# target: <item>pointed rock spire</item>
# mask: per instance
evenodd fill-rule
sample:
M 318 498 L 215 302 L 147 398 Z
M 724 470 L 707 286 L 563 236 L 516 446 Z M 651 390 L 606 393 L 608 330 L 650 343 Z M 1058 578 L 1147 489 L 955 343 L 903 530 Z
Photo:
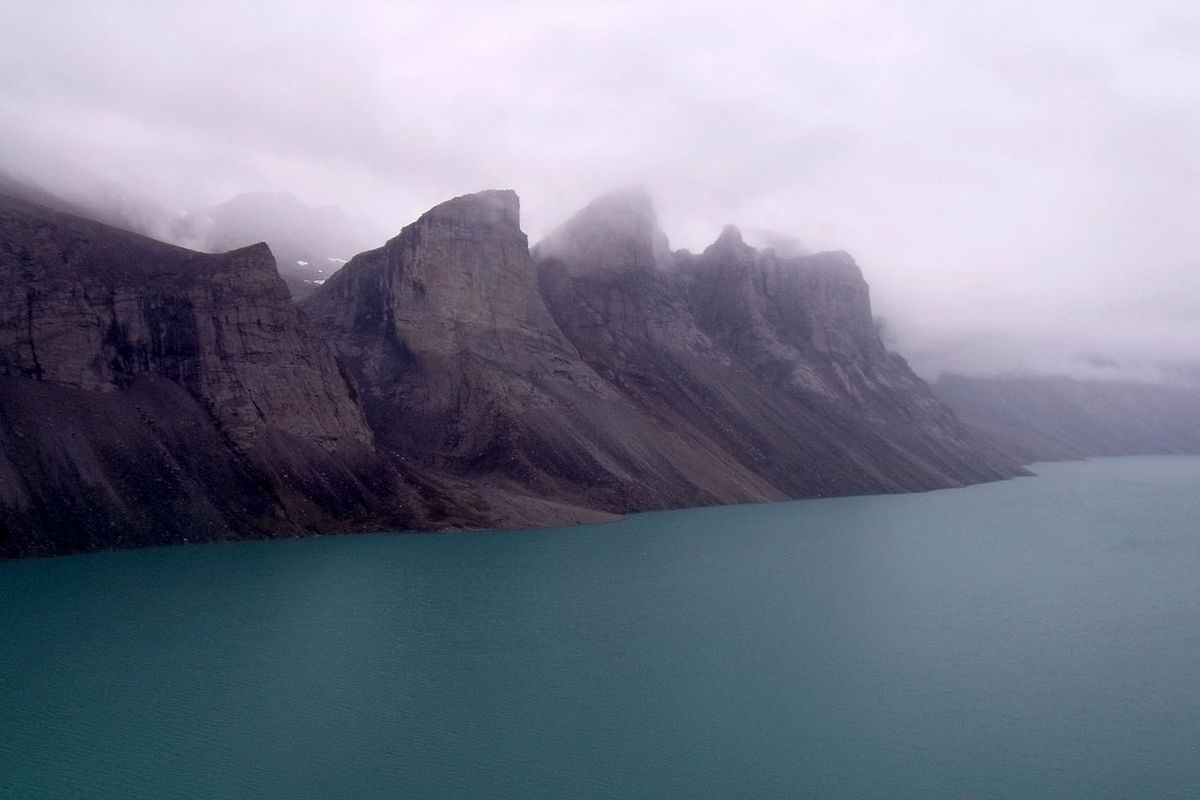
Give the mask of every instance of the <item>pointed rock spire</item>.
M 417 223 L 434 222 L 454 224 L 472 227 L 508 227 L 519 230 L 520 226 L 520 204 L 518 195 L 514 190 L 486 190 L 453 198 L 435 206 L 420 217 Z
M 715 244 L 720 245 L 744 245 L 745 243 L 741 232 L 735 225 L 727 224 L 723 228 Z

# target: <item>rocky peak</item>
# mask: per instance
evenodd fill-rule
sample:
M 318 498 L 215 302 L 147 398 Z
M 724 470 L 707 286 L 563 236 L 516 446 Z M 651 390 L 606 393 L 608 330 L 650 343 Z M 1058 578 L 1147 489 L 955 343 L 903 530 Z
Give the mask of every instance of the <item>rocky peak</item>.
M 753 263 L 758 253 L 756 249 L 745 242 L 739 229 L 733 225 L 725 225 L 716 241 L 704 250 L 700 258 L 693 263 L 703 266 L 736 267 L 743 268 Z
M 510 337 L 561 339 L 538 293 L 536 272 L 529 253 L 527 238 L 519 226 L 519 198 L 512 190 L 491 190 L 453 198 L 434 207 L 380 248 L 356 256 L 303 304 L 320 326 L 332 331 L 388 334 L 412 353 L 459 352 L 492 353 L 511 346 Z
M 513 191 L 487 191 L 452 199 L 431 209 L 380 248 L 358 255 L 303 303 L 362 390 L 368 419 L 384 445 L 434 469 L 458 472 L 490 468 L 541 470 L 527 460 L 535 454 L 543 461 L 557 459 L 540 442 L 547 434 L 544 407 L 556 405 L 555 392 L 573 395 L 581 392 L 594 399 L 606 393 L 598 378 L 582 364 L 545 305 L 525 234 L 519 228 L 519 200 Z
M 643 187 L 630 187 L 612 191 L 594 200 L 538 244 L 533 253 L 539 259 L 558 259 L 565 263 L 570 274 L 579 275 L 631 271 L 648 272 L 665 267 L 671 258 L 666 235 L 661 231 L 650 197 Z
M 723 228 L 714 245 L 725 248 L 741 246 L 746 246 L 741 232 L 736 225 L 726 224 Z
M 505 228 L 520 232 L 520 208 L 518 195 L 512 190 L 486 190 L 476 193 L 459 196 L 438 204 L 420 217 L 417 225 L 443 224 L 467 227 L 474 229 Z

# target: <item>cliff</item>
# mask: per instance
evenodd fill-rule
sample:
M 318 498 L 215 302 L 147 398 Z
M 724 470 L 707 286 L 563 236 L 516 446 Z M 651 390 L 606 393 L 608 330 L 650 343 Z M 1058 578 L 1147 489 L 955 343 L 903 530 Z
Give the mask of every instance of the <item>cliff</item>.
M 645 193 L 626 189 L 596 200 L 529 252 L 513 192 L 488 192 L 456 198 L 430 211 L 382 248 L 358 256 L 303 304 L 360 386 L 371 426 L 384 446 L 412 457 L 429 470 L 469 479 L 486 498 L 523 492 L 605 512 L 866 492 L 928 489 L 1016 475 L 1013 465 L 970 436 L 898 357 L 885 352 L 871 322 L 866 286 L 849 256 L 829 253 L 786 261 L 748 249 L 732 231 L 700 257 L 671 254 Z M 512 523 L 503 513 L 493 523 Z
M 200 254 L 0 195 L 0 493 L 0 551 L 7 554 L 96 548 L 121 544 L 300 533 L 326 526 L 408 519 L 405 510 L 384 499 L 395 492 L 394 479 L 376 469 L 371 433 L 351 388 L 329 350 L 291 301 L 264 244 L 221 255 Z
M 857 266 L 845 253 L 827 253 L 787 259 L 749 247 L 731 226 L 701 256 L 679 253 L 614 269 L 591 269 L 604 255 L 587 250 L 588 229 L 604 228 L 605 249 L 661 255 L 665 241 L 643 193 L 624 191 L 589 206 L 535 248 L 543 278 L 543 290 L 557 321 L 590 366 L 610 379 L 628 401 L 690 436 L 710 441 L 725 464 L 738 464 L 764 481 L 772 493 L 789 497 L 927 489 L 1013 475 L 1011 463 L 966 432 L 899 357 L 885 351 L 872 322 L 867 287 Z M 618 217 L 609 210 L 620 203 L 627 211 Z M 571 249 L 558 245 L 564 241 L 584 244 Z
M 370 423 L 386 450 L 402 453 L 430 473 L 469 478 L 483 495 L 479 502 L 497 505 L 493 525 L 544 524 L 563 520 L 563 507 L 574 507 L 571 519 L 597 518 L 599 513 L 769 495 L 757 477 L 738 468 L 719 465 L 715 453 L 698 453 L 694 446 L 662 431 L 656 419 L 626 400 L 584 361 L 551 315 L 540 292 L 538 274 L 519 224 L 519 204 L 515 193 L 495 191 L 459 197 L 433 208 L 383 247 L 358 256 L 302 304 L 348 368 L 360 388 Z M 745 492 L 717 494 L 719 488 L 742 481 Z M 549 498 L 560 504 L 547 510 L 532 498 Z
M 0 198 L 0 555 L 42 554 L 161 543 L 372 529 L 532 526 L 602 519 L 630 511 L 855 493 L 925 490 L 1018 475 L 1014 462 L 969 434 L 898 356 L 884 350 L 872 323 L 868 289 L 856 264 L 843 252 L 783 256 L 749 247 L 732 227 L 701 254 L 672 253 L 644 192 L 627 190 L 600 197 L 530 251 L 515 192 L 489 191 L 455 198 L 433 208 L 381 247 L 359 254 L 298 306 L 293 304 L 265 244 L 221 254 L 200 254 L 11 198 Z

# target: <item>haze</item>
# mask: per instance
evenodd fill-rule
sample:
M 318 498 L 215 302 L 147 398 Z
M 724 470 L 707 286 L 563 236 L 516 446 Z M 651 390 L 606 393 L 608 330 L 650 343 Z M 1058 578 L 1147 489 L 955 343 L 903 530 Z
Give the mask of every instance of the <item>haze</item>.
M 1176 378 L 1200 355 L 1200 10 L 1196 3 L 906 3 L 402 4 L 9 2 L 0 25 L 0 167 L 59 189 L 87 179 L 181 211 L 247 191 L 290 191 L 312 205 L 337 205 L 371 225 L 380 242 L 440 199 L 489 187 L 514 187 L 522 197 L 524 227 L 534 242 L 600 191 L 635 180 L 650 189 L 673 247 L 704 248 L 727 223 L 796 235 L 812 249 L 848 249 L 863 267 L 890 342 L 922 373 L 1060 372 L 1111 377 Z

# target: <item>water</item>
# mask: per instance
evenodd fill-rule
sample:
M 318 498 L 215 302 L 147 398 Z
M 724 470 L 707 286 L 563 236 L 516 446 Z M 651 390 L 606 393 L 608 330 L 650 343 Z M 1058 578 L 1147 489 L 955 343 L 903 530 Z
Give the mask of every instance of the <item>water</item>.
M 1040 477 L 922 495 L 868 497 L 651 514 L 608 525 L 547 532 L 366 536 L 160 549 L 0 564 L 0 798 L 44 798 L 668 798 L 1196 798 L 1200 784 L 1200 458 L 1171 457 L 1039 465 Z

